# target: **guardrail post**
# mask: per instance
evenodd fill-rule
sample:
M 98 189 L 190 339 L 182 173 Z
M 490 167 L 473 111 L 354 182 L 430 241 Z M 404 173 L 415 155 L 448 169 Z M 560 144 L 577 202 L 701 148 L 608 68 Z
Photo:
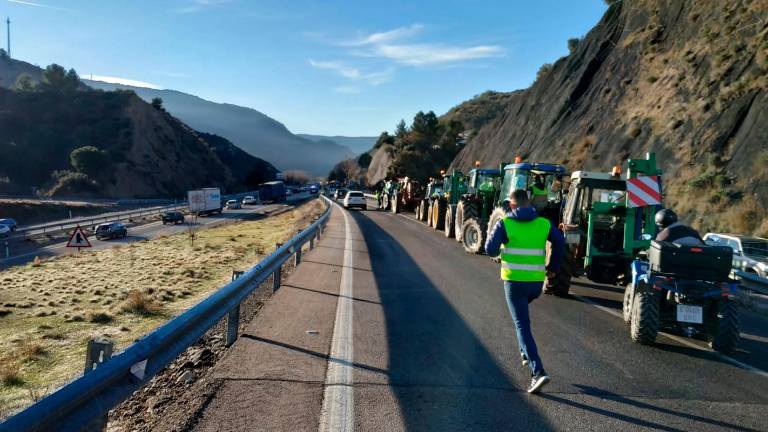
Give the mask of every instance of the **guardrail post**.
M 309 244 L 309 250 L 313 250 L 314 248 L 315 235 L 314 234 L 310 237 Z
M 101 364 L 106 362 L 111 358 L 113 351 L 113 342 L 107 339 L 101 338 L 89 339 L 87 345 L 84 375 L 90 372 Z
M 228 347 L 232 345 L 237 340 L 239 324 L 240 310 L 240 306 L 239 304 L 229 311 L 227 322 L 227 326 L 226 345 Z

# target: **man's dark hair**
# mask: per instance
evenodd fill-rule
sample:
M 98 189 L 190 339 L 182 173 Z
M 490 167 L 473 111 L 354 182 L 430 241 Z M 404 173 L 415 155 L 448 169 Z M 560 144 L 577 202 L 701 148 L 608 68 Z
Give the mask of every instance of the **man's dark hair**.
M 509 199 L 512 204 L 518 207 L 523 207 L 528 206 L 530 202 L 528 194 L 525 190 L 517 189 L 519 190 L 515 190 L 510 194 Z

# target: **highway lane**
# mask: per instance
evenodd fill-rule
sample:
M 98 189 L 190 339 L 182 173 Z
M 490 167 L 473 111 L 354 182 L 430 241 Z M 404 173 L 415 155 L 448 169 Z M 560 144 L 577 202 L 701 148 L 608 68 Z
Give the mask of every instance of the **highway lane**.
M 352 214 L 365 238 L 383 312 L 383 328 L 388 340 L 369 358 L 388 358 L 388 380 L 376 380 L 365 371 L 356 372 L 355 383 L 369 379 L 386 386 L 366 387 L 355 394 L 357 421 L 380 418 L 388 409 L 386 400 L 401 413 L 394 424 L 405 429 L 422 430 L 460 429 L 464 430 L 519 429 L 625 430 L 632 429 L 691 430 L 766 430 L 764 412 L 768 404 L 768 375 L 761 371 L 738 366 L 716 354 L 702 350 L 703 343 L 661 337 L 653 348 L 632 343 L 625 323 L 608 311 L 620 311 L 621 289 L 594 285 L 581 281 L 573 288 L 577 298 L 566 299 L 544 296 L 532 305 L 533 329 L 546 367 L 553 380 L 541 397 L 524 394 L 530 372 L 521 366 L 513 326 L 504 301 L 497 265 L 484 256 L 467 256 L 455 241 L 406 215 L 372 212 Z M 747 337 L 743 349 L 732 357 L 739 361 L 761 367 L 768 366 L 768 327 L 764 318 L 746 313 L 743 320 Z M 365 327 L 355 329 L 356 341 L 367 339 Z M 362 310 L 370 305 L 355 305 Z
M 746 314 L 744 348 L 729 360 L 704 349 L 702 343 L 662 336 L 654 347 L 631 343 L 626 325 L 614 314 L 620 306 L 620 289 L 579 282 L 571 299 L 544 296 L 532 304 L 533 330 L 545 365 L 553 380 L 541 395 L 526 394 L 530 371 L 521 365 L 515 334 L 498 275 L 498 267 L 485 256 L 466 255 L 457 243 L 409 216 L 373 211 L 350 211 L 344 219 L 337 207 L 318 247 L 304 256 L 303 262 L 238 341 L 214 374 L 223 384 L 203 410 L 195 430 L 315 430 L 400 430 L 427 431 L 554 430 L 663 430 L 667 431 L 766 430 L 765 412 L 768 407 L 768 377 L 764 374 L 768 349 L 768 329 L 765 318 Z M 345 324 L 351 322 L 351 341 Z
M 126 238 L 99 241 L 92 236 L 88 238 L 92 246 L 91 250 L 101 250 L 134 242 L 153 239 L 163 235 L 169 235 L 185 231 L 189 228 L 189 224 L 169 225 L 163 225 L 161 221 L 156 221 L 135 226 L 128 228 L 128 234 Z M 222 214 L 213 216 L 196 218 L 196 226 L 202 228 L 210 228 L 230 221 L 243 219 L 258 213 L 266 213 L 276 210 L 281 204 L 267 204 L 269 205 L 245 206 L 239 210 L 224 210 Z M 47 258 L 74 252 L 72 249 L 66 248 L 66 241 L 46 246 L 4 259 L 0 259 L 0 268 L 24 264 L 33 260 L 37 256 L 41 258 Z M 309 194 L 298 194 L 288 198 L 288 203 L 307 198 Z M 189 223 L 193 219 L 187 214 L 186 218 Z

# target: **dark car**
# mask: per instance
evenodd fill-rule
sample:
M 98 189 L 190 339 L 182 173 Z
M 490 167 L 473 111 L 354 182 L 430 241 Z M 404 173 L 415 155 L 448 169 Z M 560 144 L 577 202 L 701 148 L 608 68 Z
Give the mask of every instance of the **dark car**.
M 101 240 L 108 239 L 123 238 L 127 236 L 127 227 L 123 224 L 116 222 L 111 223 L 106 223 L 98 225 L 94 231 L 96 239 Z
M 5 225 L 9 227 L 10 231 L 15 231 L 17 228 L 17 223 L 14 219 L 8 218 L 3 218 L 5 219 L 0 219 L 0 225 Z
M 163 225 L 170 223 L 173 224 L 184 224 L 185 220 L 183 213 L 176 211 L 169 211 L 162 214 L 161 218 Z

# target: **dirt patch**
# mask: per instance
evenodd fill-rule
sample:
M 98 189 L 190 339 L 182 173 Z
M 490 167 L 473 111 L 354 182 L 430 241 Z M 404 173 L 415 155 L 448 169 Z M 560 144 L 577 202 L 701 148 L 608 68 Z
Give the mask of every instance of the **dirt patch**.
M 284 241 L 322 211 L 322 203 L 316 200 L 271 217 L 196 231 L 194 238 L 184 233 L 100 251 L 60 257 L 0 272 L 0 307 L 5 312 L 0 318 L 0 362 L 10 379 L 0 383 L 0 419 L 32 402 L 30 394 L 47 393 L 77 376 L 82 367 L 87 339 L 98 336 L 111 338 L 116 344 L 116 351 L 123 349 L 134 340 L 196 303 L 230 280 L 233 270 L 244 270 L 253 266 L 274 249 L 275 243 Z M 40 347 L 31 351 L 30 343 Z

